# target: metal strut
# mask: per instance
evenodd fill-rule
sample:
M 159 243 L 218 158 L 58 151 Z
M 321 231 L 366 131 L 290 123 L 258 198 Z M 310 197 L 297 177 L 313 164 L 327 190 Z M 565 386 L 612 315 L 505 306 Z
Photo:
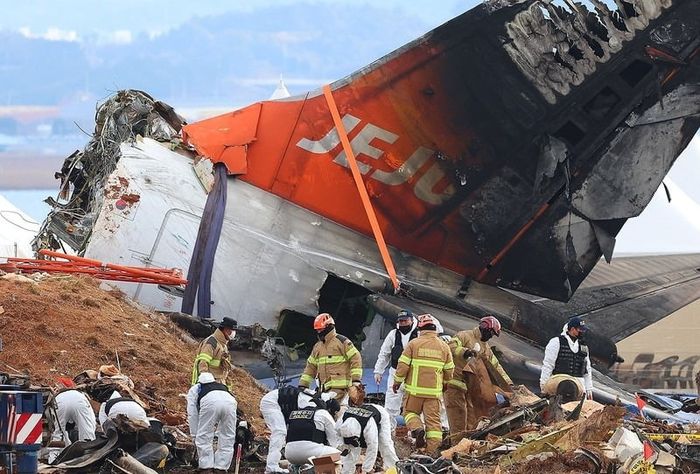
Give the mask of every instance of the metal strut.
M 354 151 L 353 151 L 329 85 L 323 85 L 323 92 L 325 97 L 349 164 L 355 184 L 360 195 L 364 209 L 368 219 L 382 258 L 385 267 L 394 287 L 394 291 L 398 293 L 400 285 L 393 262 L 386 243 L 380 226 L 359 169 Z

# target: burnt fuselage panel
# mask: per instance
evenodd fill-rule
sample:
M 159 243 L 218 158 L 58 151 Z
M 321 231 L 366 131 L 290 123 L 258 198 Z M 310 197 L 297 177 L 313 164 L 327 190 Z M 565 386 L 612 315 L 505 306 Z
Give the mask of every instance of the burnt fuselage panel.
M 348 77 L 332 84 L 333 95 L 387 242 L 400 252 L 393 252 L 399 274 L 409 275 L 409 257 L 418 257 L 474 280 L 566 301 L 603 254 L 611 257 L 615 237 L 626 220 L 641 213 L 666 173 L 697 130 L 700 1 L 688 0 L 619 0 L 615 12 L 599 0 L 557 2 L 529 0 L 501 8 L 477 7 Z M 244 109 L 184 127 L 186 138 L 203 155 L 228 164 L 242 179 L 365 235 L 372 235 L 325 97 L 317 91 L 305 96 L 256 104 Z

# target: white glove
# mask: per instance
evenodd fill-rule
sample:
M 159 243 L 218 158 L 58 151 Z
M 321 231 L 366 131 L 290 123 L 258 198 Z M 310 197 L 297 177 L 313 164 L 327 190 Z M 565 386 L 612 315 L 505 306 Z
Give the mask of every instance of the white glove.
M 374 379 L 376 383 L 376 384 L 380 384 L 382 380 L 382 374 L 380 373 L 375 373 L 374 375 Z
M 480 352 L 481 348 L 480 344 L 477 341 L 474 346 L 472 350 L 476 353 Z

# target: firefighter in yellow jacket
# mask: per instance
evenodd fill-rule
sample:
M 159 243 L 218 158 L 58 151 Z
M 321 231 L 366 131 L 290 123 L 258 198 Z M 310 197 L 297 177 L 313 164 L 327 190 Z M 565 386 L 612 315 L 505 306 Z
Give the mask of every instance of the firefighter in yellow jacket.
M 335 398 L 343 404 L 346 400 L 347 392 L 351 385 L 361 385 L 362 373 L 362 361 L 360 353 L 348 338 L 336 333 L 334 319 L 327 313 L 321 313 L 315 318 L 314 325 L 319 341 L 315 344 L 309 357 L 303 374 L 300 378 L 299 387 L 309 388 L 313 380 L 318 377 L 321 390 L 325 392 L 335 391 Z
M 228 342 L 234 339 L 236 333 L 237 321 L 225 316 L 214 333 L 202 341 L 198 348 L 193 367 L 191 385 L 197 384 L 200 373 L 207 372 L 211 373 L 214 377 L 216 382 L 223 383 L 231 388 L 228 377 L 232 365 L 228 348 Z
M 512 381 L 493 353 L 487 341 L 494 336 L 499 336 L 501 329 L 500 322 L 493 316 L 486 316 L 480 320 L 479 326 L 471 330 L 461 331 L 454 335 L 449 344 L 455 365 L 455 377 L 449 382 L 444 397 L 451 435 L 457 434 L 468 429 L 473 429 L 478 419 L 475 413 L 470 414 L 470 407 L 474 407 L 476 400 L 472 399 L 482 392 L 475 388 L 470 391 L 467 384 L 468 374 L 473 372 L 472 365 L 477 358 L 488 364 L 499 373 L 505 384 L 512 385 Z M 493 400 L 488 400 L 495 405 L 495 395 Z M 481 383 L 490 383 L 490 379 Z
M 440 398 L 444 389 L 444 385 L 452 379 L 454 367 L 452 356 L 448 345 L 438 337 L 434 318 L 427 313 L 418 317 L 419 336 L 408 343 L 399 359 L 393 382 L 393 391 L 397 392 L 402 382 L 405 384 L 405 395 L 403 409 L 406 424 L 415 439 L 417 448 L 427 447 L 428 452 L 432 454 L 436 452 L 442 441 L 442 432 L 440 416 Z M 425 427 L 420 419 L 421 412 L 425 421 Z

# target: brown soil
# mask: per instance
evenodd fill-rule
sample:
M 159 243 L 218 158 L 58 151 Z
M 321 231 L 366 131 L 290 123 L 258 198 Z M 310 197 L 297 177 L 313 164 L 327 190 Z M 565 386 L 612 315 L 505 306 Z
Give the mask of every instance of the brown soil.
M 575 454 L 571 452 L 562 454 L 558 454 L 543 460 L 534 459 L 530 461 L 504 470 L 504 474 L 528 474 L 537 473 L 586 474 L 591 472 L 591 467 L 586 461 L 575 459 Z
M 460 467 L 461 473 L 466 474 L 532 474 L 537 473 L 560 474 L 587 474 L 591 471 L 591 467 L 585 460 L 575 459 L 575 453 L 569 452 L 555 455 L 543 460 L 535 459 L 505 468 L 500 468 L 497 464 L 477 467 Z
M 162 315 L 145 312 L 128 303 L 118 291 L 106 291 L 99 288 L 100 282 L 89 278 L 56 276 L 35 284 L 13 282 L 0 279 L 0 306 L 4 308 L 4 313 L 0 315 L 0 335 L 4 347 L 0 355 L 0 371 L 30 373 L 33 385 L 55 386 L 57 377 L 72 377 L 87 369 L 97 370 L 103 364 L 117 365 L 117 355 L 123 373 L 129 376 L 134 382 L 137 394 L 150 402 L 150 411 L 159 415 L 166 423 L 179 424 L 185 420 L 185 395 L 189 387 L 192 363 L 196 347 L 181 330 Z M 242 369 L 236 369 L 233 378 L 237 388 L 234 393 L 241 409 L 247 416 L 257 433 L 263 433 L 265 425 L 259 414 L 259 401 L 264 392 L 250 375 Z

